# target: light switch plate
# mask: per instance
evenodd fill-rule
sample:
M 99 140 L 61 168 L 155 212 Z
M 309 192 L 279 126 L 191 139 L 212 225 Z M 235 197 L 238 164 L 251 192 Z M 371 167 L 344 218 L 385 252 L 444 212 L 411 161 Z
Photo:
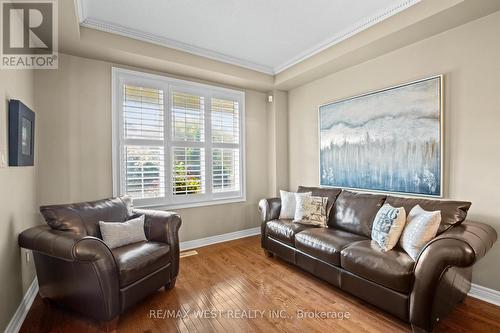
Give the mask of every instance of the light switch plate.
M 1 151 L 0 152 L 0 168 L 6 168 L 7 166 L 7 161 L 5 152 Z

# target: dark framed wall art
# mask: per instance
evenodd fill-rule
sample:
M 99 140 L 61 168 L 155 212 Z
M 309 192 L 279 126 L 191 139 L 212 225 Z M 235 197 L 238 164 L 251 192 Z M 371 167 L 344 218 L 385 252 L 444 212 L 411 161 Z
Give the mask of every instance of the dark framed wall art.
M 9 100 L 9 166 L 34 166 L 34 148 L 35 126 L 35 113 L 24 104 L 18 100 Z

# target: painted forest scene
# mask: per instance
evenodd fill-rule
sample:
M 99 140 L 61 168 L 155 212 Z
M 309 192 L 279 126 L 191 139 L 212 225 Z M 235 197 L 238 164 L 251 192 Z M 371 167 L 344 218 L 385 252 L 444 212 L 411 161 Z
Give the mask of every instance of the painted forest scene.
M 322 186 L 330 186 L 404 193 L 418 195 L 441 196 L 442 187 L 441 170 L 441 76 L 428 79 L 368 94 L 321 106 L 319 110 L 320 134 L 320 182 Z

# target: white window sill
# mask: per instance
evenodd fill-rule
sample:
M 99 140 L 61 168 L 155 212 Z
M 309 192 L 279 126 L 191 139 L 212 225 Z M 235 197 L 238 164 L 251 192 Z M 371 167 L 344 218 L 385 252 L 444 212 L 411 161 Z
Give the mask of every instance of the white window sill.
M 143 209 L 166 210 L 180 209 L 201 207 L 217 205 L 220 205 L 236 203 L 246 202 L 246 197 L 238 197 L 236 198 L 229 198 L 219 199 L 208 201 L 198 202 L 194 202 L 179 204 L 173 204 L 169 205 L 165 204 L 147 205 L 134 205 L 134 208 Z

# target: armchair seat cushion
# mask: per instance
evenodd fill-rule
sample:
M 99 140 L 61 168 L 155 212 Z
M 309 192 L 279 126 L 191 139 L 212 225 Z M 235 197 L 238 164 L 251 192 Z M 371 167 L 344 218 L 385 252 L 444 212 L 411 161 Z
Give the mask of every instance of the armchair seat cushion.
M 276 219 L 268 222 L 266 226 L 267 231 L 267 235 L 271 237 L 281 241 L 289 245 L 294 246 L 295 239 L 295 235 L 300 232 L 304 230 L 313 228 L 317 228 L 316 226 L 308 225 L 292 222 L 292 220 L 286 219 Z
M 379 245 L 375 241 L 369 240 L 365 240 L 350 245 L 341 251 L 341 265 L 345 270 L 362 277 L 399 292 L 406 294 L 410 292 L 414 274 L 414 267 L 415 263 L 408 255 L 405 251 L 397 247 L 387 252 L 383 252 Z
M 299 233 L 295 236 L 295 247 L 299 250 L 314 257 L 333 265 L 340 266 L 340 253 L 343 248 L 356 241 L 366 240 L 366 237 L 350 233 L 345 231 L 328 228 L 316 228 L 303 231 Z
M 170 263 L 170 246 L 163 243 L 148 241 L 150 242 L 140 242 L 112 249 L 112 252 L 115 258 L 119 272 L 120 287 L 126 286 L 154 272 Z

